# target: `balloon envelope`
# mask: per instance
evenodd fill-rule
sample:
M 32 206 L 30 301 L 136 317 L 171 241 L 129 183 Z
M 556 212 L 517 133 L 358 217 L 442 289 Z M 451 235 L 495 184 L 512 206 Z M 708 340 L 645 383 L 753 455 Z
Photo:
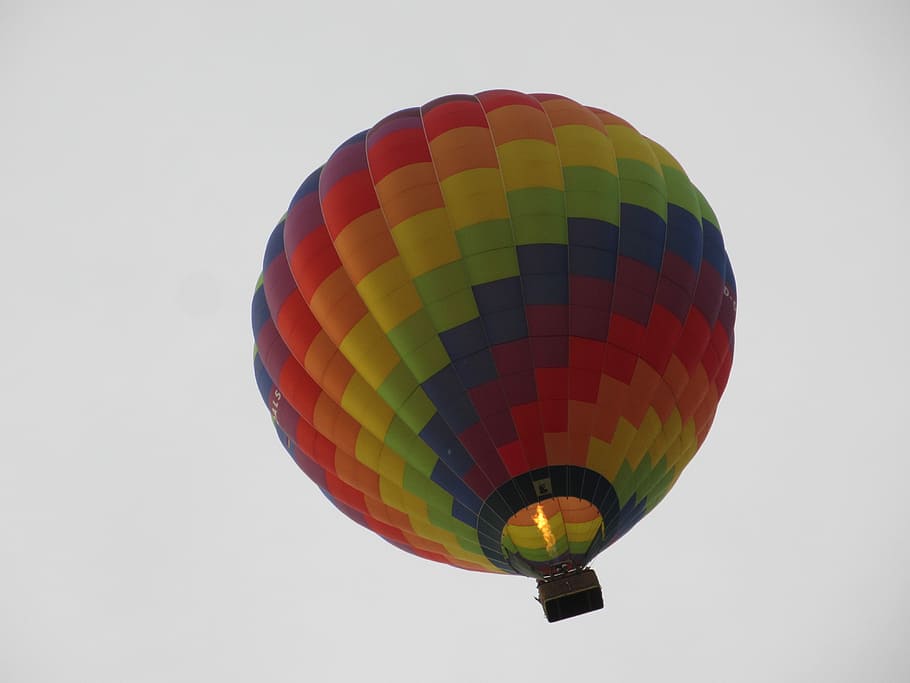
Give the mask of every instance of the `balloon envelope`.
M 546 577 L 558 567 L 585 566 L 660 502 L 705 439 L 731 370 L 736 299 L 734 279 L 716 217 L 670 153 L 612 114 L 559 96 L 495 91 L 451 96 L 395 113 L 347 141 L 304 181 L 269 241 L 253 304 L 256 379 L 282 443 L 303 470 L 341 512 L 395 545 L 418 556 L 468 569 Z

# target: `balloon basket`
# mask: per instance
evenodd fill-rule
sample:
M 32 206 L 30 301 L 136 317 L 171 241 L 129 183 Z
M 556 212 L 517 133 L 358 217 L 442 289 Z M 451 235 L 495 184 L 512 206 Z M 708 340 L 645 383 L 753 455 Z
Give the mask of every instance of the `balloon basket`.
M 542 606 L 547 620 L 551 623 L 600 609 L 604 606 L 601 588 L 593 569 L 581 569 L 538 580 L 538 600 Z

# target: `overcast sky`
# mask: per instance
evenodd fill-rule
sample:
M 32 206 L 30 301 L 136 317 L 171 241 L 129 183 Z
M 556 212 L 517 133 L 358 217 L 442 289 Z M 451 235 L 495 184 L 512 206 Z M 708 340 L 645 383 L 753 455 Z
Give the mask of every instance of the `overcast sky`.
M 910 7 L 904 0 L 849 2 L 375 2 L 49 2 L 0 0 L 0 266 L 3 331 L 0 365 L 0 680 L 11 683 L 190 681 L 431 681 L 553 680 L 905 682 L 910 679 L 910 455 L 907 444 L 910 325 L 907 282 L 910 84 Z M 594 563 L 604 588 L 605 610 L 553 625 L 545 621 L 531 580 L 465 572 L 407 556 L 334 510 L 280 447 L 253 380 L 249 305 L 267 237 L 300 183 L 342 141 L 391 112 L 445 94 L 501 87 L 562 94 L 623 116 L 675 154 L 718 213 L 738 283 L 736 354 L 730 382 L 708 441 L 663 504 Z

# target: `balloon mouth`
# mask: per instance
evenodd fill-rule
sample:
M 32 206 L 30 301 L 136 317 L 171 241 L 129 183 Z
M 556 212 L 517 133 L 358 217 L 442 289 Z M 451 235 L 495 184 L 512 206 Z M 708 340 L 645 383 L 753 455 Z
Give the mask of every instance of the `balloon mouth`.
M 540 579 L 561 571 L 564 565 L 583 567 L 612 542 L 621 522 L 621 510 L 617 494 L 612 484 L 600 474 L 590 469 L 572 465 L 548 465 L 519 475 L 505 482 L 485 498 L 477 517 L 478 541 L 489 562 L 502 571 Z M 556 542 L 552 550 L 548 552 L 546 540 L 539 525 L 538 504 L 542 506 L 544 515 Z
M 589 551 L 593 543 L 604 536 L 604 521 L 599 509 L 590 501 L 571 496 L 552 496 L 530 504 L 519 510 L 509 518 L 502 531 L 502 547 L 506 556 L 532 569 L 535 576 L 546 577 L 566 567 L 580 567 L 586 564 Z

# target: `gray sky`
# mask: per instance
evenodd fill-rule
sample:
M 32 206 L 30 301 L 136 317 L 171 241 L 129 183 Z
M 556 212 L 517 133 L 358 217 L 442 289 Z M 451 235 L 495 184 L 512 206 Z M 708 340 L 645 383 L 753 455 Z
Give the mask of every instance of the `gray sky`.
M 504 675 L 534 682 L 567 675 L 596 681 L 910 681 L 910 514 L 906 425 L 910 318 L 905 277 L 910 98 L 910 9 L 905 2 L 475 2 L 444 3 L 182 2 L 20 2 L 0 1 L 0 291 L 4 323 L 0 374 L 0 679 L 13 683 L 187 681 L 485 681 Z M 709 440 L 664 503 L 594 563 L 604 587 L 606 609 L 565 623 L 546 624 L 531 580 L 458 571 L 404 554 L 336 513 L 278 444 L 253 379 L 249 306 L 266 239 L 299 184 L 340 142 L 390 112 L 452 92 L 472 92 L 495 87 L 557 92 L 619 114 L 672 151 L 711 202 L 720 219 L 739 285 L 736 354 L 731 380 Z

